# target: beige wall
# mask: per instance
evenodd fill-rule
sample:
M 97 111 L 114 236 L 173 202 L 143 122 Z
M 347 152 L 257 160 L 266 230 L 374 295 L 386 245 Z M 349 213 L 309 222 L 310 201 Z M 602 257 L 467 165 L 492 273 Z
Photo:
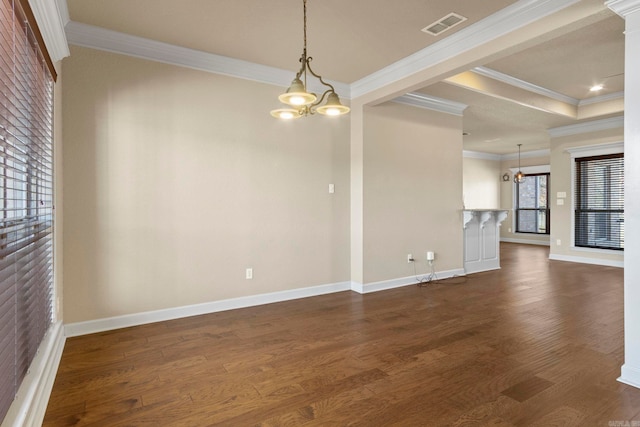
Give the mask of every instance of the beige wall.
M 463 157 L 463 195 L 465 208 L 470 209 L 500 209 L 501 171 L 501 164 L 500 160 L 483 159 L 468 157 Z
M 571 247 L 573 230 L 572 225 L 572 200 L 573 188 L 571 172 L 572 162 L 571 154 L 565 150 L 570 148 L 617 142 L 622 142 L 624 138 L 623 127 L 589 134 L 575 135 L 552 139 L 551 146 L 551 161 L 553 189 L 550 196 L 552 209 L 551 224 L 551 242 L 550 255 L 574 257 L 620 262 L 624 259 L 624 255 L 616 251 L 596 251 Z M 564 205 L 557 206 L 557 195 L 559 191 L 567 194 Z M 560 239 L 560 246 L 556 243 Z
M 536 244 L 549 244 L 549 235 L 538 235 L 527 233 L 514 233 L 515 227 L 513 208 L 514 184 L 512 180 L 514 174 L 509 170 L 512 168 L 518 168 L 518 159 L 508 159 L 501 162 L 501 175 L 508 172 L 511 179 L 508 181 L 501 181 L 501 188 L 500 192 L 501 204 L 501 208 L 509 211 L 508 218 L 501 224 L 501 239 L 505 239 Z M 521 167 L 534 166 L 550 165 L 550 156 L 534 157 L 521 157 Z M 550 191 L 553 192 L 556 187 L 555 174 L 551 169 L 550 184 Z M 551 207 L 551 217 L 553 221 L 553 205 Z M 552 221 L 551 228 L 553 233 L 553 223 Z
M 278 105 L 277 96 L 282 88 L 83 48 L 73 47 L 71 57 L 64 59 L 63 113 L 64 165 L 64 262 L 65 322 L 76 322 L 349 280 L 349 121 L 345 118 L 314 117 L 290 122 L 276 121 L 267 112 Z M 244 279 L 246 267 L 253 267 L 254 280 Z M 328 184 L 335 184 L 336 194 L 328 194 Z
M 417 262 L 418 273 L 426 271 L 426 251 L 434 251 L 436 255 L 435 268 L 440 271 L 462 268 L 463 248 L 461 215 L 462 199 L 462 117 L 394 103 L 387 103 L 374 107 L 366 108 L 364 119 L 364 213 L 363 217 L 364 239 L 364 283 L 370 283 L 414 275 L 413 266 L 406 261 L 406 254 L 412 253 Z

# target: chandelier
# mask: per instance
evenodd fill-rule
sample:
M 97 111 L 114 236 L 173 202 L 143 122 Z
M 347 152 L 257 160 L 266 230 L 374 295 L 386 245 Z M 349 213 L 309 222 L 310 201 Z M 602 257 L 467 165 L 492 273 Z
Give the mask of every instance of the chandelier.
M 307 21 L 306 6 L 307 0 L 303 0 L 304 24 L 304 45 L 302 54 L 299 60 L 301 66 L 290 86 L 285 93 L 281 94 L 278 98 L 287 107 L 276 109 L 271 111 L 271 116 L 282 119 L 292 119 L 319 113 L 325 115 L 333 116 L 345 114 L 349 112 L 350 108 L 341 104 L 339 97 L 332 85 L 324 81 L 321 76 L 317 74 L 312 70 L 311 65 L 312 57 L 307 57 Z M 308 73 L 317 78 L 321 84 L 328 88 L 322 94 L 319 98 L 315 93 L 307 92 L 307 75 Z
M 518 144 L 518 172 L 514 175 L 513 179 L 514 183 L 521 183 L 524 181 L 525 175 L 521 170 L 520 159 L 520 153 L 521 145 L 523 144 Z

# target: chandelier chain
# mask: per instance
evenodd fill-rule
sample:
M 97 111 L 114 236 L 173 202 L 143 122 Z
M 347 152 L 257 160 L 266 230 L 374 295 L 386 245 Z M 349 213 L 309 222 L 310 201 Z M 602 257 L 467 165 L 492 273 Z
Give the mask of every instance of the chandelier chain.
M 303 30 L 304 38 L 304 44 L 303 48 L 304 52 L 304 55 L 306 58 L 307 44 L 307 0 L 303 0 L 303 12 L 304 16 L 303 20 L 303 24 L 304 32 Z

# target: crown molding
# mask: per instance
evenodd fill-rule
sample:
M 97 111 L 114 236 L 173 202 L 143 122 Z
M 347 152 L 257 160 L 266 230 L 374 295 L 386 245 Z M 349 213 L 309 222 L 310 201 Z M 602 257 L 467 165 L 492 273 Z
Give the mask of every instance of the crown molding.
M 628 15 L 640 11 L 640 0 L 609 0 L 605 2 L 605 6 L 606 6 L 621 17 L 625 18 Z
M 476 48 L 490 41 L 507 34 L 578 2 L 580 0 L 520 0 L 480 21 L 473 24 L 419 51 L 381 69 L 351 84 L 351 98 L 357 98 L 401 79 L 420 70 L 429 68 L 450 58 Z
M 488 77 L 506 84 L 516 87 L 569 104 L 576 106 L 581 102 L 579 100 L 554 91 L 514 77 L 486 67 L 475 67 L 470 71 Z
M 295 73 L 290 71 L 214 54 L 173 45 L 73 21 L 69 21 L 65 27 L 68 40 L 71 44 L 173 65 L 181 66 L 207 72 L 235 77 L 279 86 L 288 87 Z M 350 88 L 348 84 L 328 80 L 344 100 L 350 98 Z M 327 89 L 313 80 L 309 85 L 309 90 L 322 92 Z
M 624 97 L 624 91 L 619 91 L 621 92 L 616 92 L 602 95 L 585 99 L 579 101 L 578 106 L 588 105 L 608 101 L 618 99 Z
M 533 158 L 550 156 L 551 152 L 550 149 L 544 149 L 540 150 L 535 150 L 526 152 L 522 152 L 520 155 L 521 158 Z M 501 160 L 511 160 L 519 158 L 517 153 L 511 153 L 509 154 L 505 154 L 501 156 Z M 524 171 L 524 166 L 523 169 Z
M 624 116 L 616 116 L 616 117 L 592 121 L 548 129 L 548 133 L 553 138 L 587 133 L 604 130 L 624 127 Z
M 394 102 L 398 103 L 436 111 L 455 115 L 462 116 L 463 112 L 467 105 L 462 103 L 452 101 L 422 94 L 414 93 L 408 93 L 392 100 Z
M 55 0 L 61 20 L 63 27 L 63 29 L 70 20 L 70 18 L 68 9 L 67 0 Z
M 609 143 L 589 145 L 590 146 L 573 147 L 567 148 L 565 151 L 571 154 L 571 158 L 582 157 L 615 154 L 620 153 L 624 153 L 624 142 L 620 141 L 620 142 Z
M 526 175 L 532 174 L 549 173 L 551 172 L 550 165 L 546 165 L 526 166 L 520 167 L 516 167 L 508 168 L 513 175 L 519 171 L 523 172 Z
M 70 55 L 69 49 L 64 28 L 64 21 L 58 3 L 48 0 L 29 0 L 29 4 L 36 20 L 50 56 L 53 62 L 57 62 Z M 63 5 L 66 9 L 66 0 Z
M 474 151 L 464 150 L 463 151 L 463 158 L 470 158 L 486 160 L 500 161 L 502 160 L 502 156 L 498 154 L 487 153 Z

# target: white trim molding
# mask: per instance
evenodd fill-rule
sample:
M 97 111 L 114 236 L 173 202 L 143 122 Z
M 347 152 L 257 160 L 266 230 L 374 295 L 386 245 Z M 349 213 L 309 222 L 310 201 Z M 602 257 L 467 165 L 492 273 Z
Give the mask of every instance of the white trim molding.
M 540 150 L 537 150 L 525 152 L 522 152 L 520 156 L 522 158 L 527 158 L 546 157 L 550 156 L 550 149 L 544 149 Z M 513 160 L 519 157 L 518 153 L 511 153 L 509 154 L 505 154 L 501 156 L 501 160 Z
M 602 95 L 584 99 L 579 101 L 578 105 L 579 107 L 583 106 L 617 99 L 624 98 L 624 91 L 619 91 L 621 92 L 616 92 Z
M 638 388 L 640 388 L 640 368 L 629 366 L 626 362 L 621 368 L 621 376 L 617 380 L 622 383 Z
M 609 0 L 605 2 L 606 6 L 614 12 L 623 18 L 630 14 L 640 11 L 640 0 Z
M 166 309 L 125 315 L 82 322 L 65 324 L 65 336 L 70 337 L 140 325 L 229 310 L 249 307 L 321 295 L 351 290 L 351 282 L 341 282 L 337 283 L 322 285 L 248 296 Z
M 501 82 L 534 93 L 554 99 L 561 102 L 567 103 L 571 105 L 578 106 L 580 102 L 579 100 L 554 91 L 514 77 L 488 68 L 479 66 L 472 69 L 471 71 L 475 73 Z
M 617 128 L 624 128 L 624 116 L 617 116 L 610 118 L 591 121 L 565 126 L 548 129 L 549 135 L 553 138 L 587 133 Z
M 60 12 L 59 3 L 49 0 L 29 0 L 29 3 L 35 17 L 49 53 L 53 62 L 57 62 L 70 55 L 69 49 L 64 28 L 65 23 L 62 15 L 69 13 L 65 11 Z M 66 1 L 64 5 L 66 8 Z
M 624 153 L 624 142 L 620 142 L 590 145 L 588 146 L 574 147 L 566 149 L 565 151 L 571 154 L 571 158 L 589 157 L 594 156 Z
M 597 265 L 607 266 L 620 268 L 624 268 L 624 261 L 612 260 L 597 258 L 582 257 L 576 256 L 557 254 L 550 254 L 549 257 L 550 260 L 562 261 L 578 263 Z
M 406 286 L 415 285 L 425 280 L 430 274 L 422 274 L 424 275 L 411 276 L 400 278 L 362 284 L 353 282 L 352 285 L 351 290 L 359 293 L 364 294 L 382 291 Z M 441 280 L 451 278 L 455 276 L 464 276 L 465 272 L 463 268 L 437 272 L 435 274 L 436 280 Z
M 55 0 L 60 18 L 62 23 L 63 29 L 66 25 L 70 20 L 67 1 L 65 0 Z
M 549 173 L 551 172 L 550 167 L 550 165 L 540 165 L 536 166 L 527 166 L 519 168 L 517 167 L 510 168 L 511 173 L 517 173 L 518 171 L 522 171 L 525 175 L 530 174 L 534 174 Z
M 41 426 L 44 418 L 48 402 L 62 355 L 65 339 L 61 322 L 56 322 L 50 328 L 43 340 L 18 390 L 16 397 L 2 423 L 3 427 Z
M 478 47 L 490 41 L 507 34 L 574 4 L 580 0 L 521 0 L 453 34 L 448 37 L 379 70 L 351 84 L 351 95 L 354 99 L 399 80 L 418 71 L 432 67 L 446 60 Z
M 463 116 L 463 112 L 469 105 L 453 101 L 428 95 L 417 93 L 408 93 L 392 100 L 394 102 L 417 107 L 436 111 L 459 116 Z
M 71 44 L 168 64 L 190 68 L 202 71 L 285 87 L 289 86 L 296 72 L 262 65 L 229 57 L 177 46 L 73 21 L 69 21 L 65 27 L 68 40 Z M 350 99 L 350 86 L 344 83 L 328 80 L 335 88 L 342 98 Z M 314 81 L 308 86 L 311 91 L 324 91 L 319 82 Z
M 463 158 L 470 158 L 486 160 L 500 161 L 502 160 L 502 156 L 498 154 L 494 154 L 474 151 L 464 150 L 463 151 Z
M 500 240 L 501 242 L 512 243 L 524 244 L 533 245 L 546 246 L 550 246 L 550 241 L 548 240 L 537 240 L 529 239 L 511 238 L 507 238 L 501 237 Z

